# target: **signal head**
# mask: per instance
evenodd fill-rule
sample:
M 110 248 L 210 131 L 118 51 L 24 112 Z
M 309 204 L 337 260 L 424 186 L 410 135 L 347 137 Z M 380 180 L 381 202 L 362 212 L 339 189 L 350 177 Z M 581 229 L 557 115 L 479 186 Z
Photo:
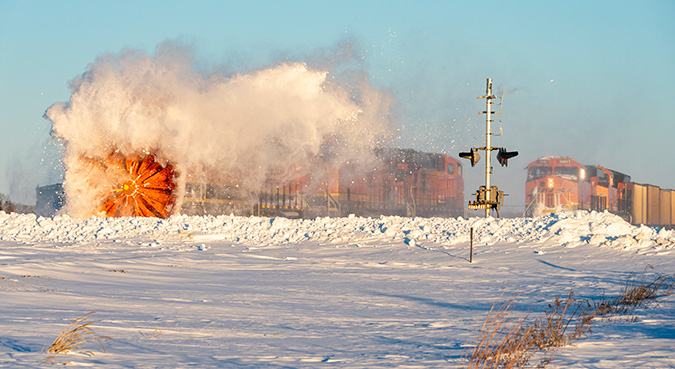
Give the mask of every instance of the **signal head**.
M 478 152 L 478 149 L 472 147 L 470 152 L 461 152 L 460 151 L 459 156 L 463 158 L 469 159 L 471 162 L 472 168 L 480 160 L 480 156 Z
M 498 151 L 497 158 L 499 162 L 502 166 L 507 166 L 507 160 L 518 155 L 518 151 L 509 152 L 504 148 L 500 148 Z

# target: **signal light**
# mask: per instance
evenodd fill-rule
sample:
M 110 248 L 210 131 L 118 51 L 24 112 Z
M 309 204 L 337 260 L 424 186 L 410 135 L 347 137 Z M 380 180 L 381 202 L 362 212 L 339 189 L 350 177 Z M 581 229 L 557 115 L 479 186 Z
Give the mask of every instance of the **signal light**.
M 459 156 L 463 158 L 469 159 L 471 162 L 472 168 L 480 160 L 480 156 L 478 152 L 478 149 L 472 147 L 470 152 L 461 152 L 460 151 Z
M 499 148 L 497 156 L 497 158 L 499 162 L 502 166 L 507 166 L 507 160 L 518 155 L 518 151 L 509 152 L 504 148 Z

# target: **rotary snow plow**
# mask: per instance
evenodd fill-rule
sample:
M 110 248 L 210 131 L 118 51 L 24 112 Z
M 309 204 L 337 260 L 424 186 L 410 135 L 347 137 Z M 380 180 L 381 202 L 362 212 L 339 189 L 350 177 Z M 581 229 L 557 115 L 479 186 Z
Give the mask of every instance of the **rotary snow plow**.
M 110 180 L 110 185 L 102 195 L 102 204 L 99 211 L 109 217 L 137 216 L 142 217 L 154 217 L 165 218 L 171 215 L 177 198 L 174 192 L 176 187 L 174 170 L 172 165 L 163 166 L 155 160 L 154 155 L 125 156 L 119 153 L 113 153 L 106 158 L 97 160 L 89 158 L 84 159 L 98 169 L 103 171 Z

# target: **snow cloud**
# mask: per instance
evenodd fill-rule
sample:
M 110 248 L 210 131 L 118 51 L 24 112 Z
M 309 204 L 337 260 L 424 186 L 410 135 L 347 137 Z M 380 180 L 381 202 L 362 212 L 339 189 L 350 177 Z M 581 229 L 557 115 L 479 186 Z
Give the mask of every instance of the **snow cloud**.
M 393 101 L 389 94 L 374 87 L 365 73 L 338 73 L 333 69 L 323 69 L 306 62 L 281 62 L 265 68 L 244 73 L 230 74 L 218 73 L 204 74 L 196 70 L 191 52 L 177 44 L 167 43 L 159 46 L 153 56 L 139 50 L 130 50 L 102 56 L 89 65 L 83 74 L 72 81 L 72 95 L 68 103 L 54 103 L 44 114 L 53 123 L 52 136 L 64 143 L 65 189 L 69 198 L 67 210 L 71 215 L 87 217 L 95 214 L 102 197 L 110 185 L 105 173 L 94 173 L 86 158 L 104 158 L 117 151 L 126 156 L 135 156 L 152 152 L 160 162 L 172 164 L 178 173 L 179 188 L 188 180 L 235 180 L 253 190 L 260 186 L 269 171 L 290 170 L 295 173 L 310 170 L 312 158 L 322 155 L 338 164 L 365 158 L 390 134 L 389 116 Z

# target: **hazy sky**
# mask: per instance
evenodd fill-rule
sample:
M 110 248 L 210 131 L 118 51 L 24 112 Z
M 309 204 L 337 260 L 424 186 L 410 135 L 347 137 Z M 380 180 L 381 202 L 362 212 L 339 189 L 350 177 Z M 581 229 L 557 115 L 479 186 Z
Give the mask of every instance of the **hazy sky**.
M 475 98 L 484 94 L 486 78 L 493 77 L 496 90 L 504 87 L 503 137 L 495 137 L 492 144 L 521 152 L 506 169 L 495 166 L 493 182 L 512 195 L 506 203 L 522 207 L 526 164 L 543 155 L 569 156 L 585 164 L 599 164 L 631 175 L 634 181 L 675 189 L 675 165 L 672 147 L 675 134 L 675 1 L 512 1 L 508 2 L 438 1 L 20 1 L 1 0 L 0 11 L 0 191 L 24 202 L 33 201 L 35 186 L 60 181 L 54 158 L 59 146 L 49 140 L 50 122 L 42 117 L 46 109 L 55 102 L 66 102 L 70 96 L 69 83 L 100 55 L 119 52 L 125 48 L 142 49 L 151 54 L 157 45 L 167 40 L 192 46 L 198 67 L 206 71 L 246 72 L 285 60 L 327 59 L 348 44 L 358 57 L 359 64 L 377 87 L 389 89 L 398 102 L 395 119 L 399 129 L 396 145 L 454 155 L 468 147 L 484 145 L 484 117 L 476 114 L 484 108 L 484 101 Z M 482 165 L 472 168 L 465 161 L 466 197 L 473 193 L 484 176 Z

